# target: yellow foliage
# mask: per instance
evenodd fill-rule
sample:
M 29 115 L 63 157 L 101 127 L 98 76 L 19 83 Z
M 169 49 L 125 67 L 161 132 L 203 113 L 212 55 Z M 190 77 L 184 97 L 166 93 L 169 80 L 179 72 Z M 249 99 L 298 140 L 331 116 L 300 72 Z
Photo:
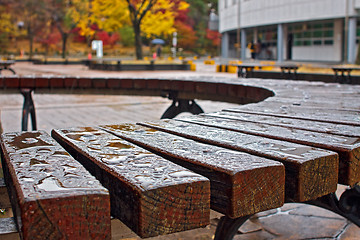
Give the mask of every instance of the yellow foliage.
M 14 31 L 15 29 L 14 25 L 11 21 L 11 14 L 8 12 L 6 12 L 6 9 L 2 7 L 0 7 L 0 33 L 10 33 Z
M 127 8 L 125 0 L 110 1 L 106 0 L 95 0 L 91 1 L 87 0 L 73 0 L 70 8 L 69 9 L 69 14 L 71 18 L 77 25 L 80 29 L 80 34 L 84 36 L 93 36 L 96 32 L 90 27 L 95 23 L 99 28 L 109 32 L 115 31 L 122 27 L 124 23 L 129 22 L 129 17 Z
M 138 20 L 144 12 L 145 14 L 141 22 L 141 30 L 144 35 L 148 37 L 171 34 L 177 30 L 174 27 L 175 18 L 178 10 L 184 10 L 188 8 L 189 4 L 182 0 L 176 7 L 171 0 L 157 0 L 152 8 L 147 11 L 147 6 L 152 0 L 130 0 L 130 2 L 136 10 L 136 16 L 131 16 L 128 3 L 126 0 L 114 0 L 110 1 L 106 0 L 72 0 L 71 16 L 74 21 L 81 30 L 80 33 L 83 35 L 93 35 L 94 31 L 90 29 L 91 24 L 96 24 L 99 28 L 108 32 L 113 32 L 119 30 L 124 25 L 131 25 L 131 18 L 136 17 Z
M 125 24 L 130 24 L 129 12 L 126 0 L 115 0 L 111 1 L 105 0 L 93 0 L 92 3 L 92 14 L 91 16 L 92 22 L 97 24 L 99 28 L 104 30 L 108 32 L 112 32 L 116 31 L 120 28 Z
M 168 0 L 158 0 L 151 10 L 145 16 L 142 23 L 141 27 L 141 31 L 149 38 L 149 37 L 163 34 L 166 35 L 172 34 L 176 29 L 173 27 L 176 15 L 176 13 L 170 10 L 173 8 L 173 3 Z
M 90 28 L 92 23 L 91 18 L 91 2 L 87 0 L 73 0 L 71 5 L 68 10 L 68 13 L 73 22 L 75 22 L 80 29 L 80 35 L 85 36 L 93 36 L 96 32 Z

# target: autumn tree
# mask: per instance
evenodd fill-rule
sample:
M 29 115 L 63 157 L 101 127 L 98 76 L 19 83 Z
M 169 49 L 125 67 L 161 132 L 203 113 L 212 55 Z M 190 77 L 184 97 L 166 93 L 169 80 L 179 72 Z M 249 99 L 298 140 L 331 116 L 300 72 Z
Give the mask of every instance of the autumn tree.
M 57 43 L 60 42 L 61 38 L 60 34 L 58 31 L 54 31 L 54 27 L 52 21 L 49 20 L 46 25 L 46 28 L 45 28 L 40 32 L 36 38 L 36 41 L 40 43 L 45 50 L 45 56 L 48 56 L 49 51 L 52 47 L 56 46 Z
M 67 42 L 69 38 L 70 35 L 75 28 L 77 24 L 77 23 L 72 21 L 71 16 L 70 18 L 69 10 L 73 4 L 73 2 L 72 1 L 64 0 L 44 0 L 45 4 L 44 8 L 49 16 L 53 22 L 53 25 L 56 27 L 60 34 L 62 39 L 62 58 L 66 57 Z
M 18 1 L 12 0 L 7 3 L 11 6 L 11 12 L 15 20 L 24 24 L 21 26 L 26 32 L 26 36 L 29 42 L 29 58 L 32 59 L 33 55 L 33 47 L 35 36 L 45 27 L 46 21 L 46 14 L 44 10 L 45 4 L 43 0 L 26 0 Z
M 218 35 L 216 32 L 211 31 L 207 29 L 209 18 L 210 11 L 213 9 L 216 11 L 217 7 L 217 0 L 209 0 L 205 1 L 201 0 L 186 0 L 190 5 L 189 11 L 188 15 L 189 19 L 187 23 L 192 26 L 196 34 L 197 39 L 197 45 L 195 50 L 199 55 L 204 49 L 211 48 L 216 48 L 218 41 L 216 40 Z M 213 49 L 210 50 L 213 51 Z
M 106 31 L 111 31 L 122 25 L 131 24 L 133 29 L 135 41 L 136 55 L 136 59 L 142 59 L 143 55 L 142 50 L 142 36 L 145 36 L 149 38 L 153 36 L 160 36 L 162 35 L 167 36 L 175 31 L 174 24 L 177 11 L 188 7 L 188 5 L 185 1 L 175 0 L 116 0 L 112 1 L 100 0 L 93 0 L 93 11 L 96 21 L 100 28 Z
M 0 51 L 5 51 L 8 45 L 8 41 L 11 33 L 15 31 L 14 26 L 11 15 L 9 12 L 9 6 L 5 5 L 1 6 L 0 7 Z

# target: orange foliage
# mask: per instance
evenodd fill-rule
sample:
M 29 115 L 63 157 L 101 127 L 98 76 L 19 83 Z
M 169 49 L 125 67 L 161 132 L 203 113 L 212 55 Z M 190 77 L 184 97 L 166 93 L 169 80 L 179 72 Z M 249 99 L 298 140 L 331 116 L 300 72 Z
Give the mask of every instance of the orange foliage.
M 195 47 L 196 43 L 196 42 L 198 39 L 194 30 L 191 26 L 179 21 L 176 21 L 175 24 L 175 28 L 177 29 L 178 35 L 178 47 L 184 48 L 186 50 L 190 50 Z
M 212 44 L 215 46 L 219 46 L 221 41 L 220 39 L 221 35 L 218 31 L 214 31 L 212 30 L 206 29 L 206 38 L 212 41 Z

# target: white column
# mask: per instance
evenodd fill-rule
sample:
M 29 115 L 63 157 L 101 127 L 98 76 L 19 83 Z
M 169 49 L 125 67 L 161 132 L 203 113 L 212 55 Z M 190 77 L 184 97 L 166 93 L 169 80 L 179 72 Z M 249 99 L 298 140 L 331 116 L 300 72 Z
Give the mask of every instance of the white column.
M 221 54 L 222 58 L 228 58 L 229 56 L 229 35 L 228 33 L 224 33 L 222 34 L 221 45 Z
M 283 38 L 284 34 L 283 30 L 283 26 L 282 24 L 278 24 L 277 29 L 277 61 L 280 62 L 278 63 L 283 62 L 283 51 L 284 43 Z
M 351 17 L 350 19 L 349 17 L 348 28 L 348 42 L 347 47 L 348 45 L 347 54 L 347 59 L 348 63 L 355 63 L 356 55 L 356 42 L 357 20 L 355 17 Z
M 246 60 L 246 56 L 247 42 L 246 32 L 245 29 L 241 29 L 241 60 Z

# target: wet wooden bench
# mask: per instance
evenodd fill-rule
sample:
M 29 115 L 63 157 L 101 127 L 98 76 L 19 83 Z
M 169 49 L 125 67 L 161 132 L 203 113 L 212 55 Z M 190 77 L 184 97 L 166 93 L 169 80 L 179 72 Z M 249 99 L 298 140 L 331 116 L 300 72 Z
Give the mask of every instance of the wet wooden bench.
M 208 224 L 210 208 L 223 214 L 215 234 L 215 239 L 231 239 L 242 224 L 251 216 L 264 210 L 277 208 L 288 202 L 308 203 L 328 209 L 345 217 L 360 227 L 359 205 L 360 199 L 360 135 L 359 102 L 349 100 L 358 98 L 358 88 L 351 86 L 301 82 L 250 80 L 255 87 L 247 89 L 244 85 L 248 84 L 244 78 L 243 85 L 230 84 L 230 80 L 222 80 L 213 85 L 204 81 L 199 81 L 192 90 L 181 92 L 194 96 L 198 93 L 222 92 L 224 88 L 235 97 L 250 96 L 262 93 L 259 87 L 263 86 L 275 92 L 276 96 L 255 104 L 250 104 L 219 112 L 134 124 L 111 125 L 53 130 L 52 138 L 85 167 L 109 192 L 112 216 L 121 220 L 135 232 L 142 237 L 152 236 L 201 227 Z M 171 86 L 190 86 L 194 81 L 179 80 L 163 80 Z M 339 198 L 336 197 L 335 192 L 338 183 L 350 186 Z M 141 80 L 131 80 L 131 86 L 138 85 Z M 112 83 L 125 84 L 118 79 L 112 79 Z M 93 78 L 85 80 L 93 84 L 97 82 Z M 111 83 L 106 79 L 103 91 Z M 4 155 L 8 154 L 2 139 Z M 31 138 L 25 138 L 24 142 L 31 142 Z M 149 86 L 152 80 L 141 85 Z M 48 86 L 38 90 L 48 90 Z M 59 83 L 65 83 L 63 78 Z M 45 79 L 39 78 L 35 82 Z M 209 86 L 216 86 L 215 90 Z
M 110 194 L 111 215 L 121 220 L 140 236 L 146 237 L 186 230 L 208 225 L 210 207 L 225 215 L 219 224 L 215 239 L 231 239 L 238 227 L 252 215 L 258 212 L 279 207 L 285 202 L 308 202 L 335 192 L 338 179 L 339 158 L 336 152 L 308 146 L 223 129 L 221 118 L 215 127 L 196 123 L 205 118 L 213 121 L 213 117 L 185 117 L 180 120 L 165 120 L 137 125 L 130 124 L 53 130 L 52 137 L 60 144 L 108 189 Z M 6 173 L 10 165 L 18 167 L 16 173 L 12 172 L 12 176 L 23 181 L 20 174 L 32 167 L 50 164 L 52 163 L 40 155 L 49 156 L 49 151 L 44 151 L 51 140 L 44 132 L 26 132 L 17 134 L 11 133 L 2 135 L 2 149 L 6 163 L 4 167 Z M 44 184 L 44 180 L 40 180 L 43 186 L 61 193 L 60 182 L 48 182 Z M 161 158 L 165 158 L 174 163 L 168 162 Z M 14 192 L 23 192 L 17 188 Z M 45 142 L 38 143 L 38 138 Z M 18 185 L 25 184 L 19 180 Z

